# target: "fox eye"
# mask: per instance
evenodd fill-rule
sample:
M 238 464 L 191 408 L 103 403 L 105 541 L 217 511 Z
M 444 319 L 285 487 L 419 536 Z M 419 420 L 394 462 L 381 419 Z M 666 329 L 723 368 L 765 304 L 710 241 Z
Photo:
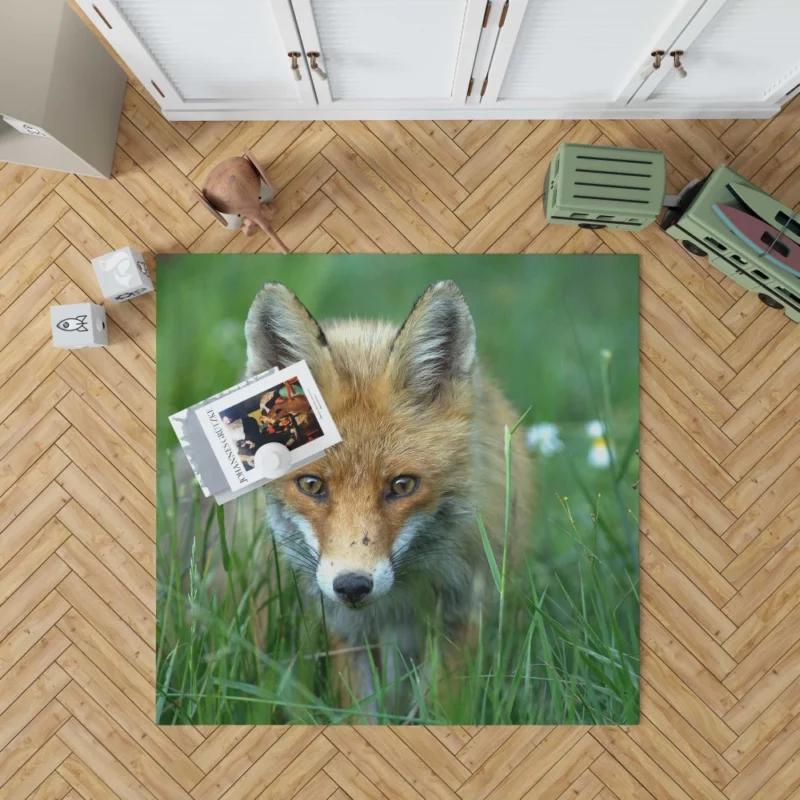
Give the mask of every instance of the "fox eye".
M 408 475 L 402 475 L 392 479 L 390 483 L 388 496 L 391 498 L 409 496 L 415 491 L 418 485 L 418 478 Z
M 296 479 L 296 484 L 300 491 L 307 495 L 312 496 L 320 497 L 325 495 L 325 485 L 321 478 L 311 475 L 305 475 Z

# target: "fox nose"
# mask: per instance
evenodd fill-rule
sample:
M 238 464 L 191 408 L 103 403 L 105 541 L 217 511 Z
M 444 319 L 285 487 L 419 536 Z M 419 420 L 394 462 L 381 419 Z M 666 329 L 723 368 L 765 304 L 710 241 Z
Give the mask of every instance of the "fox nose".
M 333 581 L 333 588 L 336 594 L 342 599 L 351 604 L 355 604 L 364 598 L 372 591 L 373 585 L 373 581 L 371 577 L 362 574 L 354 573 L 344 573 L 337 576 Z

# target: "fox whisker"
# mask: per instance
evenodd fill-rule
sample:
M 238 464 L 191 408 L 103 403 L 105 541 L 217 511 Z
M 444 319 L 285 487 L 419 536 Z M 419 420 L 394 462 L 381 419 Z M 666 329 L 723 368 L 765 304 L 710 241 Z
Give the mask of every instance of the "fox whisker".
M 320 560 L 310 553 L 305 547 L 294 544 L 287 541 L 278 542 L 278 550 L 285 553 L 290 553 L 300 559 L 311 565 L 316 566 Z
M 277 541 L 277 546 L 287 560 L 296 565 L 301 565 L 307 570 L 308 574 L 315 576 L 319 562 L 319 558 L 310 552 L 307 547 L 303 544 L 293 542 L 287 539 L 281 539 Z

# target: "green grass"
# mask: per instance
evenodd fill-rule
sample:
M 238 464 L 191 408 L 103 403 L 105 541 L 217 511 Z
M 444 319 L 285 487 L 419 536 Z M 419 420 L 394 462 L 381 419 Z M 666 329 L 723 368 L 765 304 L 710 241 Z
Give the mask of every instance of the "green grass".
M 318 269 L 271 259 L 255 276 L 228 258 L 210 262 L 199 280 L 195 259 L 159 268 L 159 434 L 157 714 L 161 724 L 327 724 L 366 718 L 366 710 L 354 699 L 342 709 L 333 693 L 324 618 L 299 591 L 294 575 L 277 558 L 261 509 L 243 505 L 221 533 L 216 511 L 201 505 L 195 489 L 177 487 L 170 455 L 174 444 L 165 416 L 236 381 L 243 362 L 243 344 L 238 329 L 260 281 L 282 279 L 323 320 L 352 305 L 358 314 L 402 320 L 416 292 L 448 270 L 465 292 L 476 321 L 481 356 L 517 408 L 532 407 L 517 432 L 498 430 L 498 437 L 522 436 L 529 423 L 558 422 L 565 447 L 560 453 L 538 459 L 536 483 L 539 496 L 528 563 L 520 565 L 486 548 L 496 602 L 481 621 L 479 645 L 445 681 L 442 639 L 435 617 L 428 620 L 425 664 L 408 670 L 413 692 L 413 722 L 431 724 L 521 724 L 636 723 L 638 719 L 638 361 L 636 275 L 630 261 L 542 260 L 539 273 L 526 262 L 484 258 L 456 274 L 438 258 L 405 260 L 423 279 L 386 287 L 386 277 L 354 269 L 360 292 L 347 291 L 351 261 L 341 260 Z M 609 468 L 590 467 L 584 422 L 602 418 L 614 447 Z M 391 685 L 376 671 L 378 722 L 403 723 L 408 717 L 386 712 Z M 169 312 L 189 302 L 194 310 L 189 316 Z M 507 457 L 507 485 L 514 468 Z

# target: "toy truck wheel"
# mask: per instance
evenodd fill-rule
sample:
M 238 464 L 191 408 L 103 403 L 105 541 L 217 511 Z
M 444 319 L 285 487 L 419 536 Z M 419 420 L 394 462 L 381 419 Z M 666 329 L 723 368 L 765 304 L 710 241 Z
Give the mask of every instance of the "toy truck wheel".
M 603 229 L 607 227 L 606 225 L 593 223 L 579 223 L 578 226 L 580 228 L 593 230 L 598 229 Z
M 762 303 L 771 308 L 781 310 L 785 307 L 779 302 L 770 296 L 763 293 L 759 293 L 758 297 Z
M 699 257 L 703 257 L 707 256 L 707 252 L 703 250 L 691 241 L 687 240 L 683 240 L 682 243 L 683 247 L 690 253 Z

